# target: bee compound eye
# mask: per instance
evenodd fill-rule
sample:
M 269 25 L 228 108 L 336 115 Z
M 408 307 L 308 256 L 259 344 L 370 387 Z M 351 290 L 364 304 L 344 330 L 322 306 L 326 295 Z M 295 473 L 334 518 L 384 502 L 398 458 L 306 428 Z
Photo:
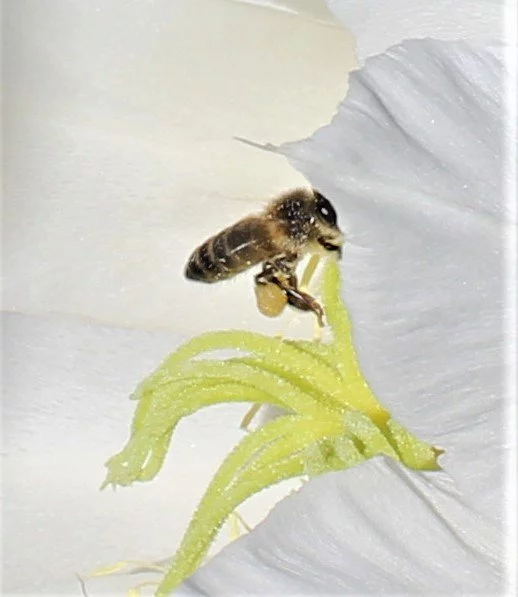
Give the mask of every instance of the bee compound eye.
M 337 215 L 335 210 L 329 200 L 315 190 L 316 204 L 316 209 L 317 213 L 321 220 L 332 226 L 336 226 L 337 222 Z

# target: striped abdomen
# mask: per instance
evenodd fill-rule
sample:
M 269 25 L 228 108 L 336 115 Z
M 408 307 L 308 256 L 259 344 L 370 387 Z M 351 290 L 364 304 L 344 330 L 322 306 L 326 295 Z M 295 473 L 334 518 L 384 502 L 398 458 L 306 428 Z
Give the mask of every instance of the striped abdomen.
M 272 236 L 272 222 L 260 217 L 249 217 L 224 230 L 215 236 L 209 239 L 195 250 L 188 261 L 185 271 L 186 277 L 195 280 L 207 282 L 214 282 L 227 279 L 274 256 L 278 251 Z

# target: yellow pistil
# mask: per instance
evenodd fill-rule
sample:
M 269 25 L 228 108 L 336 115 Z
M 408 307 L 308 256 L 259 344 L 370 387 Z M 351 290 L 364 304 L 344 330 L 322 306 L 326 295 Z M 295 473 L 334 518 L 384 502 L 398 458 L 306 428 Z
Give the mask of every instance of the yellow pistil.
M 396 423 L 377 400 L 360 370 L 353 344 L 350 320 L 340 295 L 339 266 L 331 260 L 325 267 L 322 288 L 322 300 L 333 337 L 329 343 L 288 340 L 244 331 L 211 332 L 192 339 L 167 358 L 157 370 L 141 383 L 133 396 L 138 402 L 128 443 L 121 452 L 109 460 L 107 476 L 103 485 L 128 485 L 136 481 L 148 481 L 158 473 L 165 458 L 174 429 L 181 419 L 206 406 L 227 402 L 244 402 L 280 406 L 286 413 L 245 436 L 221 465 L 206 491 L 190 523 L 182 542 L 157 590 L 158 595 L 168 594 L 196 570 L 202 561 L 218 531 L 234 510 L 252 495 L 284 479 L 346 469 L 378 454 L 383 454 L 399 461 L 410 468 L 422 470 L 438 470 L 439 450 L 420 440 Z M 240 356 L 219 360 L 197 358 L 220 349 L 238 349 Z

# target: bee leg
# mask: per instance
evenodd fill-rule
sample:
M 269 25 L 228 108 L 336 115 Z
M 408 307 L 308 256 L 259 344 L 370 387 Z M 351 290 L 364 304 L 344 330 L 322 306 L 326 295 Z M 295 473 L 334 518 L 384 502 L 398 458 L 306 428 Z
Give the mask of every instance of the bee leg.
M 316 315 L 319 327 L 324 327 L 324 311 L 320 304 L 310 295 L 298 289 L 297 276 L 293 273 L 296 262 L 287 258 L 273 262 L 266 262 L 263 267 L 263 271 L 254 278 L 257 285 L 266 284 L 275 284 L 285 293 L 288 304 L 302 311 L 313 311 Z
M 295 287 L 287 288 L 285 290 L 288 300 L 288 304 L 300 310 L 307 311 L 313 311 L 316 315 L 319 327 L 324 327 L 324 311 L 321 305 L 310 295 L 299 290 Z
M 274 272 L 275 271 L 271 264 L 265 264 L 261 273 L 255 276 L 255 291 L 257 306 L 260 312 L 264 315 L 270 317 L 276 317 L 281 314 L 288 302 L 286 293 L 282 286 L 278 284 Z

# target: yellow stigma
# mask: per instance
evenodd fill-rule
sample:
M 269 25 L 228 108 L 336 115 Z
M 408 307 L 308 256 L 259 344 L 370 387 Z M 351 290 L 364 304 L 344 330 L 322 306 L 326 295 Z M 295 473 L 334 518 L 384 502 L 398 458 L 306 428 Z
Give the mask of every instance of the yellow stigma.
M 287 340 L 244 331 L 211 332 L 192 339 L 167 358 L 137 389 L 134 395 L 137 403 L 129 440 L 123 450 L 107 462 L 107 476 L 103 485 L 129 485 L 137 481 L 150 481 L 160 471 L 176 426 L 180 420 L 204 407 L 224 402 L 243 402 L 275 405 L 287 412 L 245 436 L 220 466 L 201 500 L 170 567 L 164 575 L 156 594 L 167 595 L 197 569 L 222 525 L 236 508 L 253 494 L 284 479 L 346 469 L 378 454 L 389 456 L 414 469 L 437 470 L 440 450 L 420 440 L 396 423 L 374 395 L 360 370 L 353 344 L 349 316 L 341 299 L 339 269 L 335 260 L 329 260 L 324 270 L 321 295 L 333 338 L 329 343 Z M 198 357 L 221 349 L 237 349 L 242 355 L 222 360 L 202 359 Z

